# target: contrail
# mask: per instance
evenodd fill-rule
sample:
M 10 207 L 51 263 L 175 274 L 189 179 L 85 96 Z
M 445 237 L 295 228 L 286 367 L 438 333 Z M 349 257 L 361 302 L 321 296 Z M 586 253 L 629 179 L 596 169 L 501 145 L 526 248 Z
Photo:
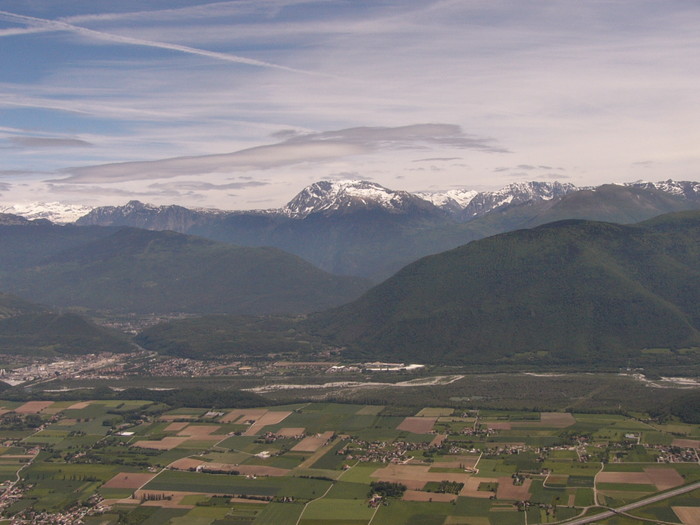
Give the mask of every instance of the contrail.
M 212 58 L 225 61 L 244 64 L 252 66 L 270 68 L 309 75 L 321 75 L 317 73 L 272 63 L 225 53 L 217 52 L 175 44 L 135 38 L 97 31 L 60 21 L 43 19 L 4 11 L 0 11 L 0 17 L 13 22 L 23 23 L 31 26 L 24 30 L 28 33 L 37 32 L 36 26 L 40 26 L 49 31 L 66 31 L 85 36 L 117 43 L 165 49 Z M 7 34 L 19 34 L 13 32 Z M 0 37 L 4 33 L 0 32 Z
M 44 27 L 26 27 L 24 28 L 20 28 L 6 29 L 0 30 L 0 37 L 21 35 L 46 32 L 50 30 Z
M 228 7 L 235 7 L 241 4 L 239 1 L 229 0 L 198 5 L 175 8 L 114 13 L 92 14 L 61 17 L 59 20 L 71 23 L 81 23 L 91 21 L 109 21 L 129 19 L 140 19 L 145 16 L 152 15 L 166 16 L 171 15 L 186 15 L 190 17 L 195 17 L 208 11 Z M 211 16 L 210 12 L 204 16 Z
M 99 112 L 117 117 L 121 117 L 131 114 L 137 115 L 140 117 L 149 116 L 162 118 L 173 117 L 172 113 L 127 108 L 118 106 L 98 105 L 92 105 L 88 103 L 47 99 L 24 96 L 16 96 L 0 94 L 0 106 L 8 106 L 38 108 L 48 109 L 88 115 L 95 114 L 99 109 Z
M 220 16 L 219 10 L 223 8 L 235 8 L 234 11 L 241 11 L 241 6 L 246 7 L 255 5 L 256 8 L 263 3 L 258 0 L 228 0 L 202 4 L 175 8 L 125 12 L 117 13 L 91 14 L 61 17 L 59 20 L 65 21 L 69 23 L 82 23 L 88 21 L 108 21 L 130 19 L 141 19 L 145 16 L 151 15 L 166 16 L 179 16 L 184 15 L 190 17 L 210 17 L 213 15 Z M 267 0 L 264 7 L 268 9 L 277 9 L 287 6 L 303 3 L 308 3 L 308 0 Z M 334 0 L 323 0 L 327 2 Z

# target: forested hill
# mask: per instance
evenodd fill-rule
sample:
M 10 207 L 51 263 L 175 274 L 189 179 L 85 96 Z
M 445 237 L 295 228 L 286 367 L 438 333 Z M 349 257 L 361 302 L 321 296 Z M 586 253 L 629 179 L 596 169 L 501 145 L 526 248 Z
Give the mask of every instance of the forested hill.
M 134 348 L 123 335 L 99 326 L 80 316 L 72 313 L 56 313 L 8 294 L 0 293 L 0 347 L 5 354 L 41 355 L 46 356 L 57 354 L 82 354 L 106 352 L 129 352 Z
M 490 237 L 413 263 L 351 304 L 314 316 L 312 328 L 337 344 L 348 345 L 357 354 L 389 360 L 428 362 L 514 362 L 531 359 L 562 363 L 623 362 L 646 347 L 681 348 L 700 344 L 700 212 L 687 212 L 662 216 L 633 226 L 587 221 L 569 220 Z
M 362 278 L 335 276 L 323 271 L 298 257 L 275 248 L 235 246 L 168 231 L 151 231 L 132 228 L 123 228 L 118 230 L 108 229 L 103 236 L 46 256 L 32 264 L 28 258 L 6 272 L 0 272 L 0 289 L 53 306 L 146 313 L 150 312 L 231 313 L 251 314 L 308 312 L 336 306 L 355 299 L 370 286 Z M 29 231 L 22 241 L 31 245 L 32 238 Z M 0 261 L 4 251 L 0 247 Z

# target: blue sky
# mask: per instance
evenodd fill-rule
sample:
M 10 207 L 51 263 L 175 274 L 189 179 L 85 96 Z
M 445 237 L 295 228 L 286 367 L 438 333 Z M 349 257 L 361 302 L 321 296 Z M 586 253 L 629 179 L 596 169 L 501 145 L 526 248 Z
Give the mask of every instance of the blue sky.
M 639 180 L 698 180 L 700 131 L 700 4 L 694 1 L 598 0 L 368 0 L 253 0 L 208 2 L 187 0 L 35 0 L 19 1 L 0 0 L 0 192 L 3 204 L 50 200 L 91 205 L 120 204 L 128 200 L 237 209 L 277 207 L 289 200 L 304 186 L 320 179 L 359 178 L 373 180 L 390 188 L 417 191 L 496 187 L 522 180 L 558 180 L 583 185 Z

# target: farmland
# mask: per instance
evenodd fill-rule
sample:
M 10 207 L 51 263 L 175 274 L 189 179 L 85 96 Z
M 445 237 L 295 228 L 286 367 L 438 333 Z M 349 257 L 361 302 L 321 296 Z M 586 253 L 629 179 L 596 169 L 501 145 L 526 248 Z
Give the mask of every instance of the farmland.
M 618 507 L 700 481 L 700 427 L 672 419 L 656 420 L 642 414 L 600 414 L 548 411 L 540 412 L 441 406 L 408 407 L 317 402 L 245 408 L 207 407 L 173 408 L 163 403 L 136 400 L 44 401 L 0 401 L 0 471 L 2 516 L 39 524 L 60 518 L 90 525 L 148 524 L 245 525 L 286 525 L 451 524 L 492 525 L 565 523 L 571 519 Z M 651 520 L 682 524 L 696 523 L 700 512 L 700 488 L 629 511 L 626 515 L 599 521 L 609 525 Z M 387 487 L 387 492 L 375 493 L 379 486 Z

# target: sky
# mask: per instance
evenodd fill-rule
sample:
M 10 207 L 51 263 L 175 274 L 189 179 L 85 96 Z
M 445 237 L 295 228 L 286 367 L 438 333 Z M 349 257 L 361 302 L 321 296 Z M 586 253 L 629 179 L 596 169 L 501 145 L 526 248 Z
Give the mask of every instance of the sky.
M 247 0 L 209 2 L 189 0 L 0 0 L 0 203 L 59 202 L 92 206 L 121 204 L 133 199 L 152 203 L 228 209 L 278 208 L 304 187 L 318 180 L 365 179 L 399 190 L 497 189 L 512 182 L 557 180 L 584 186 L 620 181 L 700 180 L 700 3 L 695 0 Z

